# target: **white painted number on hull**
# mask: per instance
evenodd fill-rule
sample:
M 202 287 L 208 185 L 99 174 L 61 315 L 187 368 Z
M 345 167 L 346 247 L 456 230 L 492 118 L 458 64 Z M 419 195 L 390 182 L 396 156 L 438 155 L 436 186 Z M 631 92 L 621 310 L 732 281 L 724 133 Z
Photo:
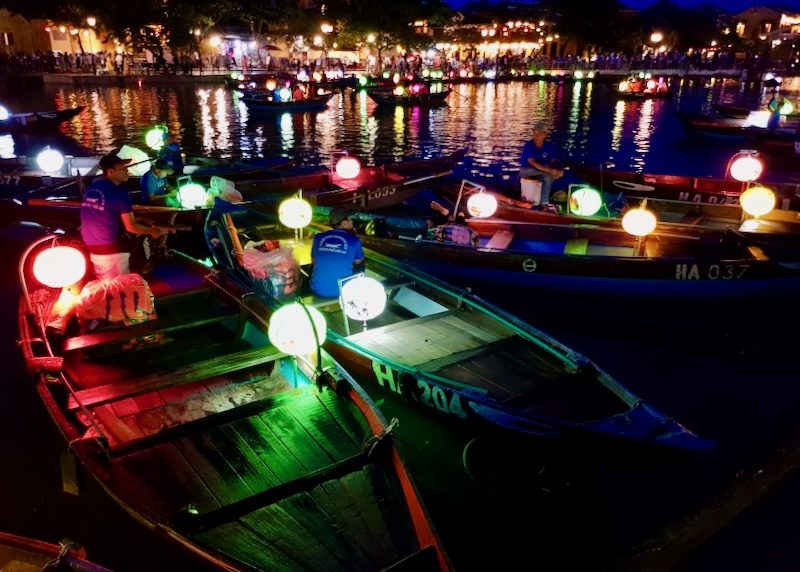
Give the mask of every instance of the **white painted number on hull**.
M 457 393 L 447 391 L 438 386 L 432 386 L 423 380 L 416 379 L 416 390 L 411 392 L 413 399 L 428 407 L 433 408 L 443 413 L 455 415 L 464 420 L 467 416 L 461 403 L 461 396 Z M 387 388 L 394 393 L 402 395 L 401 383 L 396 372 L 384 364 L 373 360 L 372 366 L 376 379 L 380 386 Z
M 713 264 L 706 267 L 695 264 L 676 264 L 675 280 L 702 280 L 721 281 L 738 280 L 743 278 L 749 269 L 750 265 L 744 264 Z

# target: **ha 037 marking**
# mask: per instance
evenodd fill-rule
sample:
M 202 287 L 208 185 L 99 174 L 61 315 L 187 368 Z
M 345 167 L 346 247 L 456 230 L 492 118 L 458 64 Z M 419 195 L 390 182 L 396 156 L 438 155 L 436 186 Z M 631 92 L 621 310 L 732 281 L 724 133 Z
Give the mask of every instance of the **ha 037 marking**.
M 739 204 L 739 195 L 719 195 L 696 193 L 682 191 L 678 193 L 678 200 L 684 202 L 727 205 L 734 205 Z
M 712 264 L 708 265 L 688 264 L 676 264 L 675 280 L 696 280 L 727 281 L 738 280 L 744 278 L 750 268 L 750 264 Z
M 384 364 L 377 361 L 372 361 L 373 372 L 378 383 L 382 387 L 400 396 L 410 395 L 413 399 L 421 404 L 445 414 L 454 415 L 463 420 L 468 416 L 462 405 L 460 394 L 436 385 L 432 385 L 423 380 L 414 378 L 410 376 L 406 376 L 401 380 L 397 372 Z M 413 386 L 404 388 L 404 384 L 409 381 L 413 381 Z

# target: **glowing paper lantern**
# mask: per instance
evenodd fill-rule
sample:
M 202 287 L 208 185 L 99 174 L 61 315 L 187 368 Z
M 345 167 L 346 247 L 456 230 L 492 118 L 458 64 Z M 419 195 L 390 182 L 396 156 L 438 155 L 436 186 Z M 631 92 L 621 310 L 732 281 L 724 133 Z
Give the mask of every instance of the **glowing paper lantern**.
M 206 189 L 201 185 L 191 182 L 181 186 L 178 191 L 179 202 L 183 208 L 191 209 L 206 206 L 208 199 Z
M 385 309 L 387 298 L 386 293 L 381 282 L 373 278 L 361 275 L 348 281 L 342 287 L 341 294 L 344 310 L 347 316 L 355 320 L 365 321 L 380 315 Z
M 291 100 L 291 90 L 286 87 L 282 87 L 279 92 L 280 100 L 284 102 L 287 102 Z
M 162 148 L 164 144 L 163 137 L 165 130 L 161 127 L 156 127 L 147 132 L 145 136 L 145 142 L 148 147 L 154 150 L 158 150 Z
M 358 176 L 360 172 L 360 163 L 355 157 L 342 157 L 336 164 L 335 171 L 338 176 L 344 179 L 352 179 Z
M 569 208 L 571 213 L 581 216 L 592 216 L 597 213 L 604 203 L 599 192 L 594 189 L 588 188 L 581 188 L 570 194 L 570 199 Z
M 756 180 L 762 173 L 764 165 L 749 152 L 740 152 L 736 157 L 731 164 L 730 171 L 732 177 L 738 181 L 743 182 L 748 182 Z
M 781 106 L 780 111 L 781 115 L 788 115 L 792 113 L 794 109 L 792 103 L 788 99 L 784 99 Z
M 5 107 L 1 106 L 0 107 L 0 121 L 4 121 L 8 119 L 10 115 L 8 111 Z
M 641 208 L 636 208 L 628 211 L 624 216 L 622 220 L 623 229 L 631 235 L 639 237 L 646 236 L 652 232 L 656 227 L 656 217 L 651 211 Z
M 55 288 L 59 288 L 73 285 L 83 278 L 87 269 L 86 259 L 79 249 L 69 246 L 56 246 L 42 251 L 36 257 L 33 264 L 33 275 L 43 285 Z
M 618 87 L 619 89 L 619 91 L 624 92 L 628 91 L 629 85 L 630 84 L 626 81 L 621 81 Z
M 403 86 L 397 86 L 393 91 L 394 95 L 401 96 L 403 96 L 405 92 L 405 90 Z
M 775 206 L 776 199 L 775 195 L 772 191 L 765 187 L 758 185 L 745 190 L 740 197 L 740 203 L 744 211 L 750 215 L 756 217 L 765 215 L 771 211 Z
M 49 148 L 47 148 L 40 152 L 37 157 L 37 163 L 40 169 L 47 173 L 52 173 L 60 171 L 64 164 L 64 156 L 59 152 Z
M 650 79 L 647 83 L 646 86 L 648 90 L 654 90 L 656 86 L 656 82 L 654 80 Z
M 367 76 L 359 76 L 358 81 L 359 86 L 364 87 L 368 84 L 369 80 Z
M 315 353 L 325 340 L 327 326 L 324 316 L 315 308 L 295 302 L 281 307 L 269 319 L 268 336 L 271 343 L 280 351 L 293 356 Z
M 279 219 L 282 224 L 288 228 L 293 229 L 298 229 L 306 227 L 312 221 L 312 206 L 306 201 L 299 198 L 291 198 L 282 202 L 279 207 Z
M 497 210 L 497 200 L 493 195 L 482 192 L 474 194 L 467 200 L 467 210 L 472 217 L 481 218 L 491 217 Z
M 274 91 L 277 86 L 277 82 L 273 79 L 268 79 L 270 80 L 267 80 L 265 85 L 267 90 L 272 91 Z

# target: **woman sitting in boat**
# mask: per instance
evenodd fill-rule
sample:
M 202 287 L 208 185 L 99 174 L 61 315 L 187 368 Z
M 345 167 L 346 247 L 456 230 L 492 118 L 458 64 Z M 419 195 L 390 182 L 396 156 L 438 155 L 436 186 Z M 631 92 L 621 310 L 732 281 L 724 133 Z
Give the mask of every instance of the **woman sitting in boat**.
M 294 88 L 292 93 L 292 97 L 294 101 L 301 101 L 305 99 L 305 93 L 302 88 L 298 83 Z

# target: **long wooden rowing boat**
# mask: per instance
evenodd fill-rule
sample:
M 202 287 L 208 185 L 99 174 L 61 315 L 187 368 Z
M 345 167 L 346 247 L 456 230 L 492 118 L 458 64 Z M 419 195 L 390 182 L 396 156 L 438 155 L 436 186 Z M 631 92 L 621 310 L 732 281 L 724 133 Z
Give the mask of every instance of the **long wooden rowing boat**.
M 76 107 L 50 111 L 41 111 L 9 114 L 6 118 L 0 120 L 0 132 L 9 133 L 18 133 L 22 132 L 56 128 L 64 122 L 69 120 L 78 115 L 85 109 L 85 106 L 76 106 Z
M 0 570 L 7 572 L 23 572 L 46 571 L 50 570 L 72 572 L 112 572 L 108 569 L 87 560 L 86 552 L 83 547 L 67 539 L 63 540 L 57 545 L 30 538 L 19 536 L 0 531 Z
M 289 113 L 315 111 L 321 111 L 327 109 L 328 105 L 334 94 L 335 93 L 329 92 L 321 95 L 315 95 L 306 99 L 283 101 L 279 101 L 273 100 L 271 93 L 255 93 L 244 95 L 239 100 L 246 105 L 249 111 L 256 113 Z
M 477 297 L 375 251 L 366 248 L 366 275 L 380 282 L 388 295 L 385 310 L 375 318 L 354 319 L 344 312 L 338 298 L 304 297 L 304 304 L 318 308 L 326 318 L 329 337 L 325 348 L 351 370 L 375 396 L 401 402 L 438 419 L 441 425 L 462 435 L 462 445 L 479 437 L 505 443 L 519 439 L 518 458 L 526 458 L 537 439 L 578 432 L 685 449 L 702 449 L 712 446 L 637 397 L 589 359 L 528 324 Z M 299 264 L 309 263 L 309 239 L 291 240 L 292 235 L 275 224 L 275 219 L 243 208 L 212 208 L 207 234 L 215 244 L 214 257 L 217 267 L 230 279 L 252 289 L 264 303 L 276 309 L 282 304 L 241 265 L 244 241 L 279 240 L 293 247 Z
M 393 429 L 357 382 L 324 348 L 292 359 L 271 344 L 268 335 L 269 307 L 233 282 L 162 243 L 146 266 L 120 279 L 84 284 L 74 305 L 66 303 L 68 289 L 34 272 L 40 254 L 63 260 L 52 248 L 72 246 L 81 252 L 81 243 L 47 234 L 30 245 L 20 262 L 19 346 L 37 391 L 84 476 L 96 480 L 108 495 L 146 528 L 184 551 L 188 570 L 199 564 L 221 570 L 452 570 L 451 564 L 393 440 Z
M 423 107 L 433 107 L 446 105 L 446 100 L 452 90 L 450 89 L 442 89 L 441 91 L 427 92 L 417 92 L 405 91 L 401 94 L 395 93 L 393 89 L 381 88 L 373 88 L 366 91 L 368 96 L 376 103 L 380 105 L 390 106 Z

